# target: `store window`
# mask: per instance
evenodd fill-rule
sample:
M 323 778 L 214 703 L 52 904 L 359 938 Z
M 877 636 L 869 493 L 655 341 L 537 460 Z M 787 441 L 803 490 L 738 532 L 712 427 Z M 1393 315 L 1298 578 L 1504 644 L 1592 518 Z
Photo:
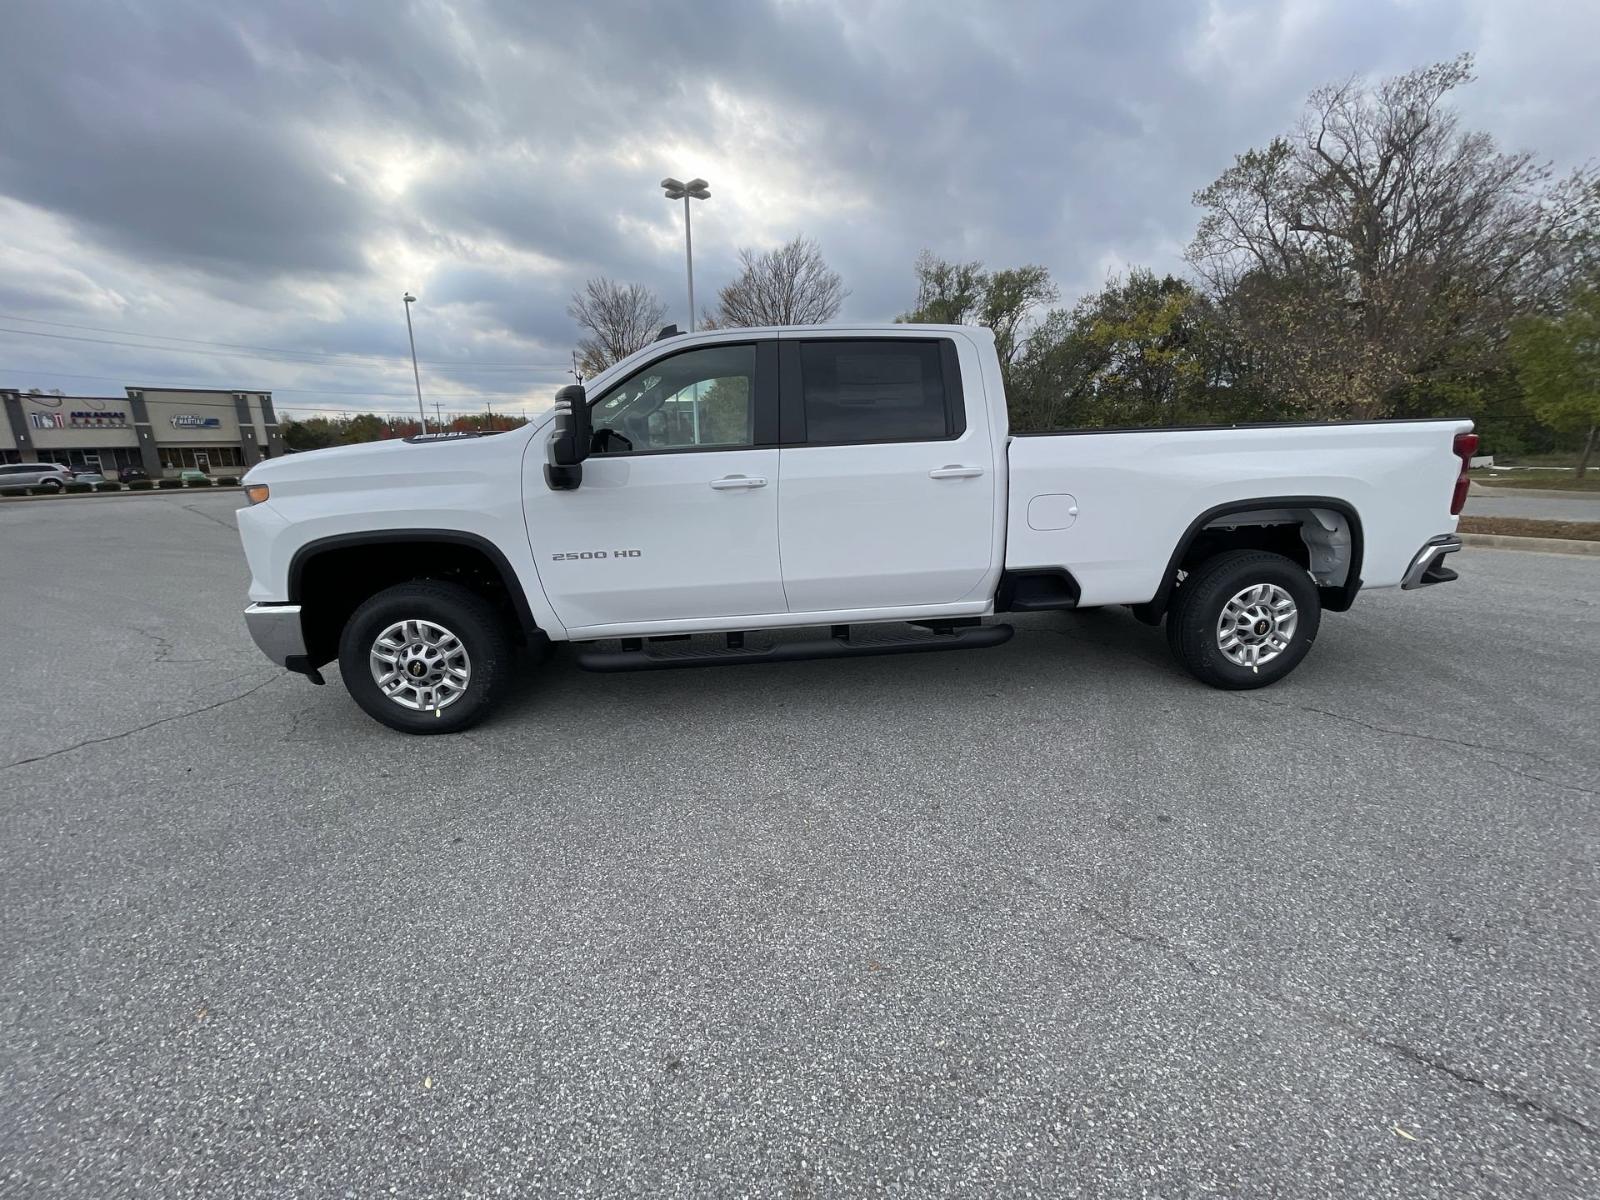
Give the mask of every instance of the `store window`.
M 103 457 L 106 452 L 76 449 L 42 449 L 38 451 L 39 461 L 57 463 L 77 470 L 96 471 L 102 470 Z
M 224 467 L 241 467 L 243 463 L 242 450 L 236 446 L 223 445 L 202 448 L 186 447 L 160 447 L 159 452 L 161 466 L 165 469 L 198 469 L 202 460 L 209 469 Z

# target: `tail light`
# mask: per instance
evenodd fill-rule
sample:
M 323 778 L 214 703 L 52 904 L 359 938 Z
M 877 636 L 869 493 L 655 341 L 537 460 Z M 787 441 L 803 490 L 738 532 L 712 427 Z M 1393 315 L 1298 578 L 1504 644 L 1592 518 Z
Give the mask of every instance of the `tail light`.
M 1455 435 L 1453 443 L 1453 453 L 1460 459 L 1460 472 L 1455 484 L 1450 510 L 1451 515 L 1459 515 L 1464 508 L 1470 483 L 1469 472 L 1470 460 L 1476 454 L 1480 440 L 1476 433 L 1464 433 Z

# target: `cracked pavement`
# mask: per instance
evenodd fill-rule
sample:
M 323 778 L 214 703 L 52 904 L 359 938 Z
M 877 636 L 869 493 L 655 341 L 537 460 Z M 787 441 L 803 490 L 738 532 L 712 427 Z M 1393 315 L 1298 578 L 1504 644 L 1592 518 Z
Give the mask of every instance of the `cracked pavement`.
M 0 582 L 12 687 L 2 695 L 0 1194 L 36 1196 L 698 1194 L 1593 1196 L 1600 1192 L 1600 752 L 1598 560 L 1468 549 L 1455 559 L 1462 582 L 1413 594 L 1375 593 L 1325 620 L 1316 648 L 1294 677 L 1262 693 L 1217 694 L 1177 672 L 1160 636 L 1119 611 L 1026 615 L 1009 645 L 972 653 L 611 676 L 581 674 L 561 652 L 523 683 L 505 713 L 462 738 L 409 739 L 369 722 L 331 681 L 318 690 L 260 660 L 242 626 L 244 576 L 226 495 L 0 504 Z

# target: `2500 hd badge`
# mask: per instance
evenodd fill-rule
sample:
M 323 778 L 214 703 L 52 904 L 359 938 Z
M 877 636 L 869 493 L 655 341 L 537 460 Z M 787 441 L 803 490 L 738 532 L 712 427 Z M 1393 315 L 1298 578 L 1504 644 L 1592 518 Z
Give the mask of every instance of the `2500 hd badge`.
M 612 558 L 638 558 L 642 556 L 642 551 L 635 549 L 630 550 L 596 551 L 573 553 L 558 553 L 552 554 L 552 561 L 563 561 L 594 560 Z

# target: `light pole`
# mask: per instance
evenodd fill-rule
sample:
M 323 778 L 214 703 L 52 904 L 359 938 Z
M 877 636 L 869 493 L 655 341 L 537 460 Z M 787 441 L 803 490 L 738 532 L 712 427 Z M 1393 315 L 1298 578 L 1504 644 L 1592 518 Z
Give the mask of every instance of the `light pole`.
M 689 332 L 695 332 L 695 315 L 692 261 L 692 236 L 690 210 L 690 199 L 704 200 L 709 198 L 708 182 L 700 177 L 685 183 L 670 177 L 661 181 L 661 185 L 668 200 L 682 199 L 684 203 L 689 312 Z
M 407 291 L 403 296 L 411 355 L 413 363 L 413 370 L 419 409 L 419 417 L 422 433 L 427 434 L 425 414 L 420 386 L 420 376 L 417 365 L 414 338 L 410 313 L 410 305 L 416 301 L 416 297 Z

